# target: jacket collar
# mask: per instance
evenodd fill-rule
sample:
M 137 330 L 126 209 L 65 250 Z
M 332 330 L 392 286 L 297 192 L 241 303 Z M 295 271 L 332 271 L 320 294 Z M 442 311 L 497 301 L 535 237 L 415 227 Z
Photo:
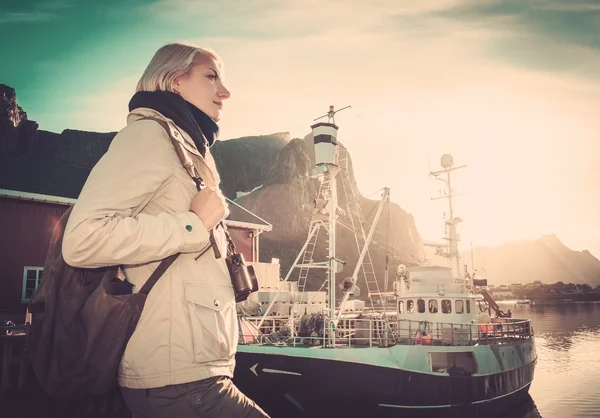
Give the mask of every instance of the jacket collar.
M 158 111 L 148 108 L 137 108 L 128 114 L 127 121 L 128 126 L 140 120 L 147 118 L 153 118 L 162 120 L 166 122 L 170 130 L 169 134 L 172 140 L 176 140 L 187 151 L 191 154 L 196 157 L 196 166 L 202 178 L 210 185 L 219 185 L 220 181 L 220 177 L 214 159 L 207 147 L 206 156 L 202 156 L 196 147 L 193 140 L 184 130 L 179 128 L 171 119 L 167 118 Z
M 196 147 L 192 138 L 182 129 L 177 126 L 172 119 L 169 119 L 159 112 L 153 109 L 147 108 L 136 108 L 127 115 L 127 125 L 131 125 L 141 119 L 149 117 L 160 119 L 165 121 L 171 130 L 170 134 L 172 138 L 183 138 L 182 144 L 187 151 L 199 157 L 204 158 Z

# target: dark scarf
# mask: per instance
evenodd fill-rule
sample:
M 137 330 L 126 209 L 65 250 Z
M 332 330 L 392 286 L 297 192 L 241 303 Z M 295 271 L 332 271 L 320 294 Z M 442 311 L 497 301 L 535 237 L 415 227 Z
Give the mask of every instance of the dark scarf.
M 199 152 L 204 156 L 207 148 L 211 146 L 218 135 L 218 126 L 210 117 L 176 93 L 164 91 L 155 91 L 153 92 L 141 91 L 134 94 L 129 103 L 129 112 L 140 107 L 150 108 L 159 112 L 167 118 L 171 119 L 175 124 L 189 134 L 193 140 Z

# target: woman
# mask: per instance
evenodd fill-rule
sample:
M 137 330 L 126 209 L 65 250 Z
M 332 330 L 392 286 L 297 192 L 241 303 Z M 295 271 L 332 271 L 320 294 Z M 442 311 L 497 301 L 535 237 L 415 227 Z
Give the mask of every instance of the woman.
M 234 293 L 225 262 L 226 244 L 222 229 L 214 229 L 228 214 L 226 202 L 219 188 L 219 176 L 209 149 L 218 131 L 217 127 L 224 101 L 231 96 L 223 84 L 221 59 L 213 52 L 191 45 L 176 43 L 164 46 L 157 51 L 139 81 L 136 94 L 130 100 L 127 126 L 116 135 L 106 153 L 93 169 L 73 209 L 64 233 L 63 254 L 66 262 L 72 266 L 90 268 L 121 264 L 125 275 L 136 291 L 140 289 L 162 259 L 176 253 L 181 254 L 158 281 L 149 294 L 140 319 L 121 360 L 118 378 L 122 393 L 134 417 L 263 417 L 267 416 L 254 402 L 243 395 L 232 383 L 238 334 Z M 181 139 L 206 185 L 200 192 L 178 158 L 170 137 Z

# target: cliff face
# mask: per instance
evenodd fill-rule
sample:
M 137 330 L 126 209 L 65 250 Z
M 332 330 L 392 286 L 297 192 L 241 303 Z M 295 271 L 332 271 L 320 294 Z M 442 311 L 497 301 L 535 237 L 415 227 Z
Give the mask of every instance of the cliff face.
M 65 164 L 89 168 L 91 169 L 108 149 L 112 140 L 117 132 L 109 133 L 101 133 L 73 130 L 67 129 L 60 134 L 39 130 L 36 139 L 31 142 L 27 148 L 26 156 L 39 159 L 47 159 Z
M 13 154 L 24 153 L 30 141 L 34 140 L 39 126 L 36 122 L 28 120 L 26 112 L 17 104 L 17 100 L 16 93 L 14 89 L 4 84 L 0 84 L 0 153 Z
M 273 257 L 280 259 L 282 275 L 286 274 L 307 239 L 313 208 L 313 202 L 318 193 L 319 183 L 317 179 L 311 179 L 309 173 L 315 163 L 311 134 L 303 139 L 294 139 L 280 152 L 263 186 L 236 201 L 273 225 L 273 231 L 261 236 L 261 261 L 268 261 Z M 412 216 L 407 213 L 397 205 L 392 203 L 385 208 L 376 227 L 374 236 L 370 248 L 370 253 L 381 290 L 386 266 L 394 273 L 398 263 L 411 264 L 413 259 L 419 259 L 421 241 Z M 345 195 L 356 195 L 364 217 L 373 212 L 378 201 L 366 199 L 358 192 L 351 163 L 348 170 L 350 180 L 347 185 L 351 190 L 344 191 L 340 174 L 338 174 L 338 204 L 346 213 L 339 216 L 336 232 L 336 255 L 347 263 L 342 272 L 337 276 L 339 283 L 352 274 L 359 255 L 355 237 L 349 229 L 351 223 Z M 319 240 L 313 259 L 318 260 L 325 260 L 327 249 L 326 231 L 321 231 L 323 239 Z M 323 282 L 325 275 L 311 272 L 307 284 L 307 289 L 318 290 Z M 368 218 L 364 225 L 365 233 L 370 229 L 373 218 Z M 363 296 L 368 294 L 365 284 L 358 282 Z M 297 279 L 299 270 L 297 268 L 289 280 Z M 388 219 L 393 227 L 391 232 Z
M 224 141 L 216 141 L 211 148 L 211 152 L 216 161 L 218 170 L 222 180 L 222 189 L 224 194 L 231 199 L 235 199 L 238 192 L 248 192 L 264 184 L 265 180 L 279 153 L 291 139 L 289 133 L 276 133 L 269 135 L 255 136 L 232 139 Z

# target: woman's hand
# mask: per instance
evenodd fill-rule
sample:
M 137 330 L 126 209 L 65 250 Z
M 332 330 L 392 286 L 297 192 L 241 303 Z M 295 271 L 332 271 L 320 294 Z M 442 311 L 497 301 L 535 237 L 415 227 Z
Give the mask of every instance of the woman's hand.
M 190 210 L 197 214 L 203 223 L 207 230 L 211 230 L 220 222 L 229 215 L 229 209 L 224 197 L 219 188 L 215 186 L 211 186 L 200 190 L 194 197 L 190 205 Z

